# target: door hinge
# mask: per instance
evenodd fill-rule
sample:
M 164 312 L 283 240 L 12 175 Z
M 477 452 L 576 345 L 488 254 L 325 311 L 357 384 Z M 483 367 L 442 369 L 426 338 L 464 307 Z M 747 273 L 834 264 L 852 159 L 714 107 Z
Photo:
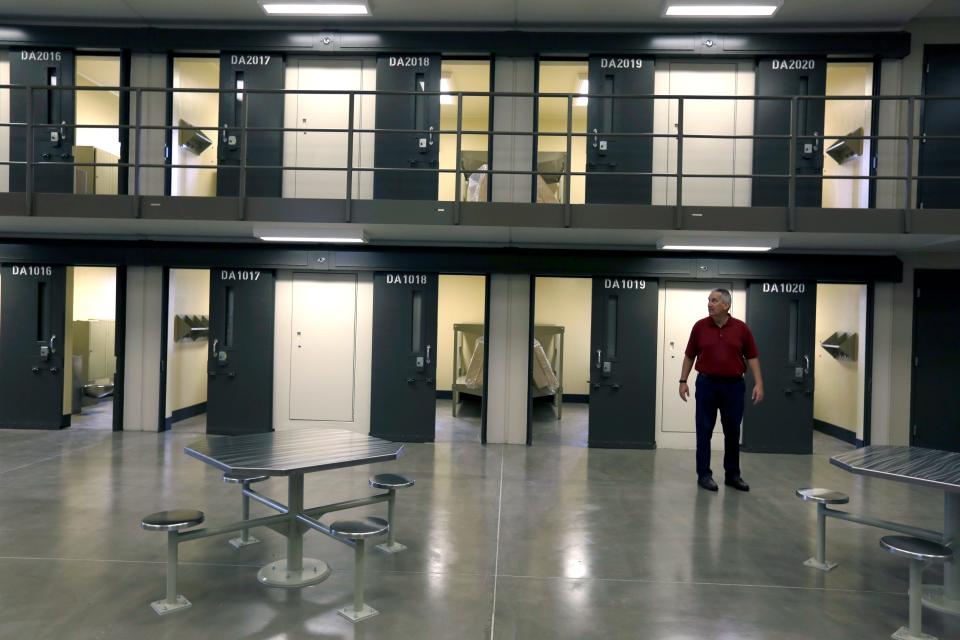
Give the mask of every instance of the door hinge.
M 872 165 L 872 169 L 876 170 L 878 165 L 878 160 L 876 156 L 875 156 L 871 159 Z
M 925 72 L 928 73 L 930 72 L 930 64 L 928 63 L 925 68 Z
M 919 366 L 919 357 L 917 356 L 915 356 L 914 361 L 914 366 L 917 367 Z
M 915 437 L 917 434 L 917 426 L 915 423 L 912 428 L 912 435 Z
M 916 290 L 916 297 L 918 300 L 921 296 L 921 291 L 919 287 Z

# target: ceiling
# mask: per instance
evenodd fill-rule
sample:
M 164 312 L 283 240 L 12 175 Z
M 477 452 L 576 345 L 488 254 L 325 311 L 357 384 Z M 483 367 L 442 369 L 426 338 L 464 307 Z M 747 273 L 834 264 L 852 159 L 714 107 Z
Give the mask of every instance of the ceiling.
M 229 27 L 258 27 L 283 26 L 301 29 L 440 28 L 482 29 L 605 29 L 623 31 L 642 29 L 692 29 L 715 31 L 749 28 L 769 30 L 806 28 L 831 29 L 899 29 L 914 18 L 960 17 L 960 3 L 955 0 L 785 0 L 782 8 L 773 19 L 740 23 L 723 21 L 699 22 L 661 18 L 661 0 L 598 0 L 588 3 L 575 0 L 369 0 L 373 16 L 361 18 L 341 18 L 267 17 L 255 0 L 91 0 L 31 0 L 27 2 L 4 0 L 0 15 L 0 21 L 17 22 L 89 23 L 93 24 L 120 23 L 144 26 Z

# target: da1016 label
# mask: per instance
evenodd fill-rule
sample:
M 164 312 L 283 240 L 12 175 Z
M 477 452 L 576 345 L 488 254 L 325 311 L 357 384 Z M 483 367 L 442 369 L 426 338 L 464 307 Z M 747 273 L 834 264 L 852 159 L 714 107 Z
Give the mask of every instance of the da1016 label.
M 35 265 L 14 265 L 11 269 L 11 274 L 14 276 L 53 276 L 53 267 L 49 266 Z

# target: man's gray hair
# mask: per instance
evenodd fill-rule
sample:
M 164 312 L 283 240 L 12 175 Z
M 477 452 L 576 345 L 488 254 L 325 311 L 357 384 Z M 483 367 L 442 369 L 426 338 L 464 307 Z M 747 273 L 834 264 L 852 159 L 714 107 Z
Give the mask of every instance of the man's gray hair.
M 718 288 L 713 290 L 713 292 L 719 293 L 722 301 L 725 305 L 732 306 L 732 297 L 730 291 L 722 288 Z

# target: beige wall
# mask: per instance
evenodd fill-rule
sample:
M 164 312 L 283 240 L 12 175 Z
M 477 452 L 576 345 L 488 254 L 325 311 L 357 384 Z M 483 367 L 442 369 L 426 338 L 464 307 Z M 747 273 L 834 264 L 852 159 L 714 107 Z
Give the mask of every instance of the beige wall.
M 828 137 L 823 143 L 823 174 L 829 176 L 858 176 L 869 175 L 870 141 L 864 140 L 862 154 L 851 158 L 841 165 L 826 154 L 826 150 L 835 140 L 830 138 L 843 136 L 862 126 L 865 135 L 871 135 L 871 105 L 870 101 L 838 100 L 829 101 L 825 103 L 824 135 Z M 871 95 L 873 91 L 873 64 L 869 62 L 843 63 L 830 62 L 827 66 L 827 78 L 826 95 L 843 96 Z M 826 208 L 867 208 L 869 201 L 869 185 L 867 180 L 823 180 L 822 206 Z
M 73 272 L 73 285 L 74 289 L 73 304 L 73 320 L 115 320 L 116 294 L 116 269 L 112 267 L 74 267 Z
M 453 324 L 458 323 L 483 323 L 485 307 L 485 276 L 439 275 L 438 329 L 436 356 L 437 370 L 436 374 L 437 390 L 447 391 L 451 390 L 453 366 Z
M 592 282 L 590 278 L 565 278 L 540 277 L 536 278 L 535 324 L 558 324 L 564 327 L 563 389 L 566 394 L 589 394 L 589 363 L 591 320 Z
M 171 417 L 173 411 L 205 402 L 207 398 L 207 356 L 208 340 L 175 342 L 173 337 L 174 315 L 209 315 L 209 300 L 210 272 L 204 269 L 171 269 L 169 281 L 169 311 L 167 321 L 167 365 L 166 416 Z
M 181 119 L 196 127 L 215 127 L 203 129 L 203 133 L 212 140 L 212 144 L 199 156 L 181 149 L 177 141 L 179 132 L 173 131 L 172 158 L 173 164 L 183 164 L 213 166 L 217 164 L 219 101 L 216 93 L 174 93 L 172 124 L 176 127 Z M 219 88 L 219 60 L 215 58 L 176 58 L 174 64 L 174 88 Z M 171 187 L 173 195 L 211 196 L 216 194 L 216 169 L 173 169 Z
M 863 352 L 866 317 L 866 285 L 845 285 L 819 284 L 817 289 L 816 325 L 815 332 L 815 377 L 814 418 L 856 433 L 861 439 L 863 432 L 863 405 L 864 363 Z M 819 345 L 836 331 L 858 334 L 859 352 L 855 360 L 837 360 Z

